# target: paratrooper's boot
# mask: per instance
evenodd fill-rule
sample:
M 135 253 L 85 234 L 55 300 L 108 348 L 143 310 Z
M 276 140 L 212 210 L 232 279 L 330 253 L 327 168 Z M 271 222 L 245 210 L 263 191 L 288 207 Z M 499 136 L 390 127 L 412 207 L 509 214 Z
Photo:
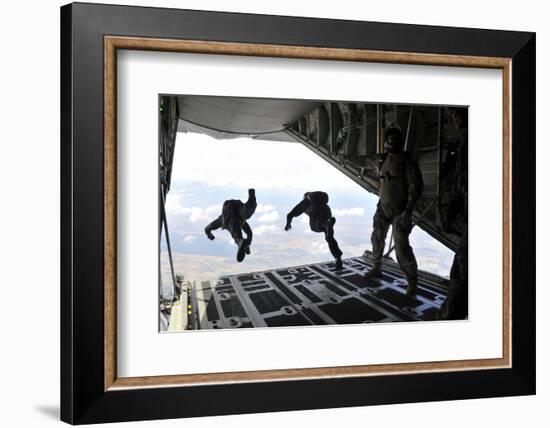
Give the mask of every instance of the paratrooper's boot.
M 382 273 L 380 266 L 374 265 L 372 268 L 363 275 L 364 279 L 370 279 L 377 278 L 381 277 Z
M 407 280 L 408 284 L 406 292 L 407 296 L 412 296 L 416 294 L 417 292 L 417 278 L 415 277 L 408 277 Z
M 236 258 L 238 262 L 242 262 L 244 260 L 246 253 L 247 243 L 244 239 L 240 239 L 238 242 L 238 249 Z

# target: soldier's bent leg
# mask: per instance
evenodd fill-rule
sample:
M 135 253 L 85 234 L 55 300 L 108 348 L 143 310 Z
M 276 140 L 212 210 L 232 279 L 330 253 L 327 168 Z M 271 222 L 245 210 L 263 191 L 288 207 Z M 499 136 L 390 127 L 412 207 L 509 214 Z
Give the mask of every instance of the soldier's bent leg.
M 216 230 L 222 227 L 222 215 L 205 227 L 204 231 L 208 238 L 208 239 L 213 240 L 216 238 L 214 236 L 211 232 L 212 230 Z
M 252 240 L 253 235 L 252 230 L 248 223 L 244 222 L 242 226 L 243 231 L 246 233 L 245 246 L 245 250 L 246 254 L 250 254 L 250 247 Z
M 231 235 L 237 245 L 242 241 L 244 241 L 242 234 L 242 230 L 240 225 L 232 225 L 228 227 L 227 228 Z
M 390 219 L 386 217 L 381 207 L 377 207 L 377 209 L 373 218 L 373 231 L 371 236 L 372 252 L 372 256 L 374 267 L 380 269 L 383 253 L 385 246 L 385 240 L 391 223 Z
M 371 236 L 372 252 L 372 258 L 374 266 L 369 271 L 364 274 L 364 278 L 368 280 L 369 279 L 380 277 L 382 272 L 381 265 L 382 258 L 385 245 L 385 241 L 391 221 L 388 217 L 386 217 L 380 205 L 378 205 L 373 220 L 373 231 Z
M 242 224 L 239 218 L 234 218 L 226 221 L 225 228 L 229 231 L 231 235 L 238 247 L 236 258 L 238 262 L 242 262 L 244 260 L 246 249 L 246 242 L 243 238 L 242 233 Z
M 398 262 L 400 266 L 407 278 L 408 283 L 407 294 L 411 295 L 416 293 L 418 271 L 416 259 L 412 248 L 410 245 L 409 238 L 410 230 L 404 230 L 400 226 L 397 220 L 393 222 L 394 231 L 395 249 Z
M 325 239 L 329 246 L 330 251 L 336 261 L 336 268 L 341 270 L 342 264 L 341 257 L 343 253 L 340 249 L 336 240 L 334 237 L 334 230 L 335 218 L 331 217 L 327 222 L 325 228 Z

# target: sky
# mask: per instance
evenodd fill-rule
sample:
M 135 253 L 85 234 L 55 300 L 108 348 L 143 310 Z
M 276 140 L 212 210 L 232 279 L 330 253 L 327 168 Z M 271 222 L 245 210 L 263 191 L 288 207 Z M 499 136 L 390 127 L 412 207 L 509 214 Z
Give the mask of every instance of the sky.
M 301 144 L 247 139 L 218 140 L 202 134 L 178 133 L 176 142 L 171 185 L 166 201 L 166 210 L 175 271 L 189 280 L 212 280 L 224 275 L 258 271 L 334 260 L 322 235 L 310 230 L 306 214 L 294 219 L 292 229 L 285 232 L 286 214 L 302 199 L 305 192 L 319 190 L 328 192 L 329 204 L 336 219 L 335 236 L 343 253 L 343 258 L 358 256 L 371 247 L 372 220 L 378 199 Z M 241 264 L 235 260 L 237 248 L 228 232 L 222 229 L 213 232 L 216 238 L 213 242 L 206 238 L 204 227 L 220 215 L 223 202 L 228 199 L 247 200 L 249 188 L 255 188 L 258 206 L 252 218 L 248 221 L 253 231 L 252 251 Z M 419 228 L 414 228 L 410 238 L 420 269 L 448 277 L 454 254 Z M 161 275 L 165 292 L 171 289 L 166 243 L 161 239 Z

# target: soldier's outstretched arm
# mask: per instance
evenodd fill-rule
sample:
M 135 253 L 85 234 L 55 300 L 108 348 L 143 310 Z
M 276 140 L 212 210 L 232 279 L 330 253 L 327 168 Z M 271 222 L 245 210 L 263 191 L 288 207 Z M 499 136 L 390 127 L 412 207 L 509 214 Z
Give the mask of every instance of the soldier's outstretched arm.
M 215 239 L 214 235 L 212 234 L 212 230 L 216 230 L 222 227 L 222 216 L 219 216 L 218 218 L 205 227 L 204 231 L 208 238 L 208 239 L 213 240 Z
M 299 216 L 304 213 L 308 206 L 308 200 L 304 198 L 301 202 L 294 207 L 287 215 L 287 219 L 285 229 L 287 231 L 291 229 L 291 223 L 293 218 Z
M 244 205 L 245 219 L 247 219 L 251 217 L 254 213 L 256 209 L 257 205 L 257 203 L 255 193 L 255 189 L 249 189 L 248 192 L 248 199 Z

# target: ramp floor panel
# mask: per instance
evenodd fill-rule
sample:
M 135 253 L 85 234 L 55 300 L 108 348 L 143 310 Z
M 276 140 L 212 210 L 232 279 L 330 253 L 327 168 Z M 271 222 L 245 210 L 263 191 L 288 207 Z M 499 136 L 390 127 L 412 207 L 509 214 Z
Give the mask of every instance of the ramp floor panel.
M 418 293 L 414 296 L 406 296 L 406 280 L 398 265 L 391 260 L 384 260 L 383 275 L 379 278 L 365 280 L 363 275 L 373 265 L 366 257 L 357 257 L 343 260 L 343 269 L 337 271 L 333 262 L 314 264 L 224 277 L 216 281 L 193 281 L 191 304 L 193 310 L 192 329 L 225 328 L 270 327 L 412 321 L 431 321 L 445 299 L 449 280 L 424 272 L 419 272 Z

